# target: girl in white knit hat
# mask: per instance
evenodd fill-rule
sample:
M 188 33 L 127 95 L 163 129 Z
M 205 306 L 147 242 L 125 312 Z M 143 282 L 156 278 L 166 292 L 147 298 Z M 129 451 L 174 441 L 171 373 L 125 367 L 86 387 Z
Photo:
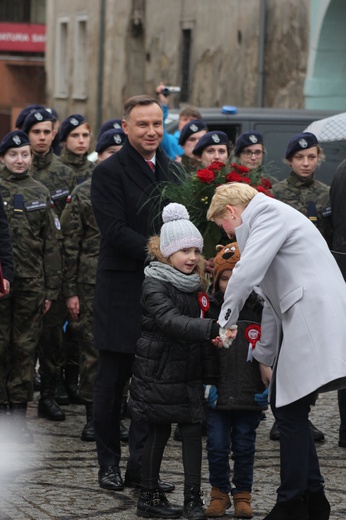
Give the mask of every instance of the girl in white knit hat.
M 165 207 L 162 214 L 163 220 L 160 236 L 151 238 L 148 245 L 151 263 L 146 267 L 141 299 L 142 313 L 142 335 L 138 342 L 131 385 L 131 397 L 129 405 L 132 420 L 146 419 L 149 424 L 149 433 L 142 457 L 141 480 L 142 489 L 137 506 L 137 515 L 142 517 L 179 518 L 183 513 L 185 518 L 206 519 L 200 494 L 202 449 L 201 428 L 205 408 L 201 369 L 200 344 L 207 341 L 218 344 L 219 326 L 213 319 L 202 319 L 208 308 L 208 299 L 205 293 L 204 266 L 202 257 L 203 239 L 200 233 L 190 220 L 186 207 L 173 203 Z M 184 508 L 172 505 L 158 487 L 159 472 L 164 450 L 171 433 L 171 423 L 179 423 L 182 439 L 184 478 Z

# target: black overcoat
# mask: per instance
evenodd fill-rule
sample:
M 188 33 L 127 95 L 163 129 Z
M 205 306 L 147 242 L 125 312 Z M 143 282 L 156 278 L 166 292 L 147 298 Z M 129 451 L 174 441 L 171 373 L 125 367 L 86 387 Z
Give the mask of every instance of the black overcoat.
M 168 159 L 160 147 L 156 152 L 156 169 L 154 174 L 141 155 L 126 141 L 122 149 L 98 165 L 93 172 L 91 191 L 91 199 L 95 217 L 101 233 L 100 253 L 97 273 L 94 306 L 94 329 L 95 347 L 102 350 L 124 353 L 134 353 L 137 339 L 140 335 L 140 299 L 141 287 L 144 277 L 143 269 L 148 238 L 157 231 L 154 221 L 161 213 L 155 194 L 155 185 L 170 178 L 176 179 L 179 171 L 176 165 Z

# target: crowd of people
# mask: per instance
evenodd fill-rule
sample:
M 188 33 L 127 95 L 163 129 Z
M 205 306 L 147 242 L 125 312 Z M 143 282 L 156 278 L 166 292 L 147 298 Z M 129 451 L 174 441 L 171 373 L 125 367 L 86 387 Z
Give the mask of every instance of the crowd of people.
M 266 172 L 264 137 L 257 131 L 243 132 L 233 144 L 223 130 L 209 130 L 197 109 L 188 106 L 181 111 L 178 131 L 173 136 L 165 131 L 164 120 L 169 106 L 159 84 L 156 97 L 141 95 L 126 100 L 121 119 L 106 121 L 99 130 L 95 149 L 96 161 L 90 161 L 91 124 L 82 114 L 71 114 L 60 125 L 56 111 L 37 104 L 25 107 L 17 118 L 16 129 L 3 137 L 0 145 L 0 437 L 11 423 L 17 442 L 30 443 L 34 441 L 26 420 L 27 403 L 33 399 L 34 381 L 39 387 L 38 416 L 50 421 L 66 420 L 63 404 L 73 403 L 85 406 L 86 420 L 80 440 L 96 443 L 99 487 L 119 492 L 126 486 L 140 489 L 136 513 L 139 517 L 204 519 L 223 516 L 233 504 L 235 518 L 253 518 L 252 491 L 257 429 L 269 402 L 275 419 L 270 437 L 280 441 L 281 471 L 276 503 L 264 520 L 329 520 L 330 510 L 314 444 L 325 436 L 308 418 L 320 392 L 337 390 L 340 414 L 340 446 L 346 448 L 346 356 L 344 352 L 346 292 L 344 200 L 345 166 L 342 162 L 330 188 L 315 178 L 324 153 L 315 135 L 304 131 L 291 137 L 283 160 L 291 171 L 281 183 Z M 178 185 L 183 174 L 193 175 L 200 169 L 231 163 L 270 181 L 269 196 L 261 193 L 245 182 L 232 182 L 219 186 L 207 207 L 205 218 L 221 228 L 222 244 L 215 243 L 215 257 L 203 258 L 204 238 L 181 203 L 152 196 L 165 182 Z M 179 426 L 184 474 L 184 505 L 171 504 L 166 495 L 176 487 L 160 478 L 160 468 L 173 423 Z M 202 425 L 205 429 L 211 499 L 205 508 L 201 497 Z M 120 474 L 121 441 L 126 438 L 130 449 L 124 477 Z M 125 408 L 131 420 L 128 432 L 122 423 Z

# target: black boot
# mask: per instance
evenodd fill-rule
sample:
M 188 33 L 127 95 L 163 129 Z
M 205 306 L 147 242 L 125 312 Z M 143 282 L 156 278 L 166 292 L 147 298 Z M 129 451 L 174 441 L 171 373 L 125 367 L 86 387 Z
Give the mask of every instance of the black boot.
M 309 520 L 309 516 L 307 506 L 303 499 L 299 498 L 288 502 L 281 502 L 277 503 L 272 510 L 263 520 Z M 315 518 L 311 516 L 311 520 L 315 520 Z
M 69 399 L 72 404 L 85 404 L 79 393 L 79 385 L 78 381 L 79 373 L 79 365 L 65 365 L 65 385 L 66 389 Z
M 81 436 L 81 440 L 88 442 L 92 442 L 95 441 L 95 435 L 93 423 L 92 413 L 92 409 L 93 403 L 91 402 L 85 404 L 86 410 L 86 417 L 87 421 L 82 431 Z
M 38 403 L 38 416 L 45 418 L 52 421 L 61 421 L 65 420 L 65 413 L 63 412 L 54 398 L 56 386 L 56 382 L 45 380 L 45 378 L 41 376 L 41 396 Z
M 64 378 L 63 369 L 61 369 L 60 372 L 55 391 L 54 398 L 58 405 L 68 405 L 70 402 L 65 386 L 65 382 Z
M 201 493 L 199 488 L 192 487 L 187 489 L 184 493 L 184 509 L 183 514 L 184 518 L 196 520 L 203 520 L 207 518 L 203 507 L 203 501 L 201 497 Z
M 315 493 L 307 493 L 306 500 L 308 511 L 309 519 L 318 520 L 329 520 L 330 514 L 330 509 L 331 511 L 330 505 L 325 495 L 323 490 Z
M 147 518 L 178 518 L 182 515 L 183 511 L 181 507 L 175 506 L 169 502 L 164 493 L 157 488 L 153 490 L 142 488 L 140 496 L 137 503 L 137 516 Z
M 33 436 L 27 428 L 26 419 L 27 403 L 10 403 L 10 411 L 12 426 L 12 434 L 15 441 L 25 444 L 29 444 L 34 442 Z

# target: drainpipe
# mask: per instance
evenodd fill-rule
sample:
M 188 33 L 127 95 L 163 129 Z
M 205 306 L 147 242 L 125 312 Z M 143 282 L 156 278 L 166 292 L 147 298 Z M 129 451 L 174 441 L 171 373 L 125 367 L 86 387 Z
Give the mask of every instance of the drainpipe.
M 101 0 L 100 3 L 99 20 L 100 18 L 99 33 L 99 42 L 98 65 L 98 79 L 97 83 L 96 118 L 96 130 L 98 131 L 102 123 L 103 117 L 103 85 L 104 63 L 105 34 L 105 22 L 106 0 Z
M 264 90 L 265 68 L 265 51 L 266 29 L 266 12 L 267 8 L 266 4 L 266 0 L 260 0 L 259 27 L 259 43 L 258 66 L 258 80 L 257 103 L 257 107 L 263 107 L 264 103 Z

